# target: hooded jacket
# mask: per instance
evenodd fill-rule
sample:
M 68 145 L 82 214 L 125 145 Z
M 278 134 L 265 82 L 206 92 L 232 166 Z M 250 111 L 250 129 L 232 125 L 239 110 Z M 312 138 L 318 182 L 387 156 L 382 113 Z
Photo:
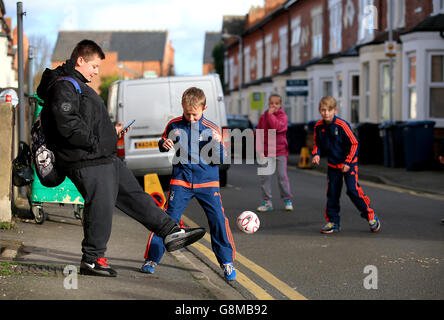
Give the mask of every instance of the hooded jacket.
M 115 128 L 110 119 L 105 104 L 98 94 L 86 84 L 87 80 L 82 74 L 75 69 L 72 60 L 67 60 L 64 64 L 53 70 L 47 69 L 43 73 L 41 82 L 37 90 L 37 94 L 44 102 L 41 114 L 42 126 L 48 143 L 54 150 L 58 167 L 65 169 L 74 169 L 89 166 L 110 163 L 117 147 L 117 136 Z M 55 81 L 62 76 L 68 76 L 74 78 L 80 86 L 81 93 L 77 92 L 73 84 L 67 80 Z
M 256 137 L 257 137 L 256 150 L 258 152 L 263 152 L 266 157 L 284 156 L 288 156 L 288 143 L 286 135 L 288 128 L 288 118 L 284 110 L 281 108 L 273 114 L 269 114 L 268 110 L 263 113 L 260 118 L 256 129 L 263 129 L 265 133 L 257 132 Z M 276 139 L 269 139 L 269 129 L 276 130 Z

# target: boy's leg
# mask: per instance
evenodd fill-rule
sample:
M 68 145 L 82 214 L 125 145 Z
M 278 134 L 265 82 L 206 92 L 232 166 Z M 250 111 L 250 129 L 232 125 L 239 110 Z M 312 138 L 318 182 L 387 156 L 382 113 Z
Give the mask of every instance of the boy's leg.
M 358 182 L 358 165 L 354 165 L 349 168 L 351 169 L 344 175 L 344 177 L 346 184 L 347 190 L 347 194 L 357 208 L 360 212 L 362 217 L 367 220 L 373 220 L 375 216 L 374 211 L 370 204 L 370 199 L 365 194 L 362 188 Z
M 219 263 L 219 264 L 228 263 L 232 263 L 235 259 L 235 246 L 234 241 L 229 224 L 229 221 L 225 215 L 221 200 L 220 189 L 218 188 L 202 188 L 195 190 L 195 195 L 198 201 L 206 213 L 210 230 L 212 248 Z
M 265 201 L 271 201 L 272 199 L 272 193 L 271 186 L 273 174 L 268 174 L 266 175 L 260 175 L 261 190 L 262 194 L 262 199 Z M 275 159 L 271 158 L 266 158 L 268 159 L 267 163 L 269 163 L 271 161 L 275 161 Z
M 124 165 L 120 159 L 114 157 L 114 161 L 118 169 L 118 179 L 117 183 L 118 189 L 117 201 L 116 206 L 125 213 L 143 225 L 148 229 L 154 232 L 159 236 L 163 238 L 171 232 L 171 231 L 176 225 L 175 221 L 165 214 L 163 210 L 159 208 L 151 196 L 144 191 L 137 180 L 129 169 Z
M 340 169 L 334 169 L 329 167 L 327 174 L 328 183 L 327 190 L 327 203 L 325 215 L 326 221 L 335 223 L 339 225 L 340 223 L 340 218 L 339 214 L 340 210 L 340 197 L 342 188 L 343 180 L 343 175 Z
M 292 196 L 290 189 L 290 186 L 287 171 L 287 157 L 285 156 L 280 156 L 276 158 L 276 168 L 278 176 L 278 183 L 280 191 L 281 197 L 284 200 L 291 200 Z
M 170 190 L 168 196 L 167 202 L 165 205 L 166 212 L 164 214 L 168 215 L 172 218 L 178 223 L 185 208 L 193 196 L 192 192 L 188 189 L 183 187 L 178 186 L 170 185 Z M 159 263 L 165 251 L 165 247 L 161 238 L 156 235 L 152 232 L 150 232 L 146 249 L 145 254 L 145 260 L 153 261 Z

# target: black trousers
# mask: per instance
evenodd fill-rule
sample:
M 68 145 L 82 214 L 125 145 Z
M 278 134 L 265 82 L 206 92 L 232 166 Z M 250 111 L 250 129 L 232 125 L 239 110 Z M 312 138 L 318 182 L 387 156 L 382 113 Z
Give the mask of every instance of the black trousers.
M 84 238 L 82 242 L 82 260 L 93 260 L 104 256 L 111 233 L 113 211 L 116 207 L 142 224 L 149 230 L 164 238 L 176 224 L 174 220 L 158 207 L 152 197 L 144 191 L 133 174 L 119 158 L 113 156 L 112 163 L 70 170 L 66 174 L 73 182 L 84 199 Z

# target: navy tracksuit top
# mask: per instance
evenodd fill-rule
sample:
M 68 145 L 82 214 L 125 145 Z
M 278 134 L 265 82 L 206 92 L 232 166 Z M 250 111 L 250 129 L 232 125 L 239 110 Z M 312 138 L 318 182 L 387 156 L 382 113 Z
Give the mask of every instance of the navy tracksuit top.
M 350 125 L 344 120 L 336 116 L 335 116 L 330 124 L 326 123 L 323 119 L 317 122 L 314 128 L 314 145 L 312 155 L 327 156 L 329 166 L 340 168 L 345 164 L 349 166 L 352 164 L 357 162 L 358 156 L 358 150 L 359 144 L 351 129 Z
M 180 116 L 171 120 L 167 125 L 162 137 L 159 141 L 159 151 L 164 152 L 169 151 L 161 146 L 167 138 L 171 139 L 175 144 L 176 153 L 173 162 L 173 170 L 171 180 L 171 184 L 179 185 L 192 188 L 207 187 L 219 187 L 219 169 L 218 165 L 222 163 L 227 153 L 222 142 L 217 142 L 212 139 L 212 132 L 215 132 L 223 138 L 217 125 L 202 116 L 200 120 L 192 123 L 187 121 L 184 116 Z

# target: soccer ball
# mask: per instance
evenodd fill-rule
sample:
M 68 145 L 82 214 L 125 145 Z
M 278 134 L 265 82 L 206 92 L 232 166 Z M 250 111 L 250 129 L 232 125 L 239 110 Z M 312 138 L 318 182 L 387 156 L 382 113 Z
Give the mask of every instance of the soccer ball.
M 247 234 L 252 234 L 256 232 L 259 228 L 260 224 L 260 221 L 258 217 L 254 212 L 250 211 L 245 211 L 241 213 L 237 219 L 237 225 L 239 229 L 243 232 Z

